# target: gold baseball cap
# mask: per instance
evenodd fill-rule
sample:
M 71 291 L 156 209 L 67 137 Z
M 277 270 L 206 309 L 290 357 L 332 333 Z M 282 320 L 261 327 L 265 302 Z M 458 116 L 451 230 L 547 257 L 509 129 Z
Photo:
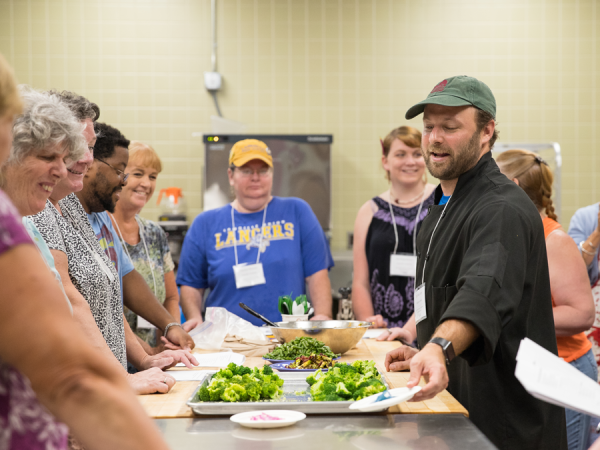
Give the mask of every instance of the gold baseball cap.
M 238 167 L 240 167 L 252 160 L 256 159 L 264 161 L 268 166 L 273 167 L 273 161 L 270 149 L 267 146 L 264 142 L 254 139 L 245 139 L 235 143 L 230 152 L 229 159 L 229 164 Z

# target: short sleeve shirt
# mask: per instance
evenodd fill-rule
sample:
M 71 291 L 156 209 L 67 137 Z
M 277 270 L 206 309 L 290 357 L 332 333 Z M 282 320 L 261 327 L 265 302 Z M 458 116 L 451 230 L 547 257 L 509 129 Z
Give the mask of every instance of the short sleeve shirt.
M 28 379 L 11 366 L 0 360 L 0 450 L 18 450 L 22 449 L 41 450 L 50 448 L 55 449 L 66 449 L 68 428 L 57 420 L 38 401 L 31 387 Z M 16 210 L 6 195 L 0 190 L 0 255 L 14 247 L 21 244 L 31 244 L 32 242 Z
M 123 297 L 123 277 L 132 271 L 134 267 L 129 257 L 124 250 L 107 212 L 95 213 L 87 214 L 88 219 L 92 227 L 100 246 L 104 251 L 118 273 L 121 287 L 121 302 Z
M 194 221 L 186 235 L 181 254 L 177 278 L 177 284 L 211 290 L 206 301 L 206 306 L 221 306 L 259 327 L 263 323 L 238 306 L 241 301 L 272 321 L 281 321 L 281 315 L 278 310 L 278 297 L 285 295 L 299 296 L 305 293 L 305 279 L 319 271 L 333 266 L 333 261 L 325 235 L 315 215 L 308 204 L 302 199 L 273 197 L 268 205 L 263 227 L 264 210 L 247 214 L 234 211 L 235 228 L 232 224 L 232 205 L 201 213 Z M 260 261 L 263 265 L 266 284 L 239 289 L 236 288 L 233 267 L 236 263 L 236 251 L 238 263 L 255 264 L 260 251 Z
M 118 273 L 98 242 L 86 213 L 76 196 L 72 194 L 58 202 L 63 215 L 48 201 L 43 211 L 31 218 L 51 250 L 61 251 L 67 255 L 69 275 L 73 284 L 89 304 L 93 316 L 97 325 L 113 354 L 126 369 L 127 365 L 121 293 L 121 285 Z

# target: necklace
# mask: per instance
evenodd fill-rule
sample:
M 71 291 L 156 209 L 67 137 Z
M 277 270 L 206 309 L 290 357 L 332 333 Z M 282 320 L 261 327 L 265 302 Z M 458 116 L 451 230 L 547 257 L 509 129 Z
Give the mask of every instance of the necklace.
M 408 200 L 401 200 L 392 197 L 392 192 L 391 187 L 390 190 L 390 198 L 391 196 L 393 201 L 393 202 L 400 205 L 404 204 L 408 204 L 412 203 L 417 200 L 423 196 L 426 190 L 426 185 L 424 189 L 422 192 L 412 199 Z

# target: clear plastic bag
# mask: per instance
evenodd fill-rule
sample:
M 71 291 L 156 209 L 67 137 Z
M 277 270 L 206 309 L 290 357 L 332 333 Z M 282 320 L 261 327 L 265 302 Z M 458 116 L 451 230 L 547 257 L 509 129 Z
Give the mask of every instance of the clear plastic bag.
M 260 329 L 249 322 L 228 311 L 222 307 L 208 307 L 206 310 L 205 319 L 202 324 L 190 332 L 190 335 L 193 339 L 197 348 L 212 350 L 217 350 L 221 348 L 225 338 L 229 334 L 243 337 L 249 340 L 266 341 L 267 339 Z

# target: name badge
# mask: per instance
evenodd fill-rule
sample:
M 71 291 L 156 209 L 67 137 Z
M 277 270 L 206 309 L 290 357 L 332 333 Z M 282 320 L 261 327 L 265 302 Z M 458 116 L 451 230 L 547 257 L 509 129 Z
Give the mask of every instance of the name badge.
M 390 254 L 390 276 L 416 277 L 417 258 L 414 254 L 401 253 L 399 254 Z
M 107 276 L 111 283 L 115 281 L 115 278 L 112 272 L 103 259 L 97 253 L 93 252 L 93 255 L 96 261 L 100 266 L 102 270 Z
M 415 320 L 416 324 L 427 318 L 426 310 L 425 293 L 425 282 L 415 289 L 414 296 L 414 306 Z
M 234 265 L 233 268 L 237 289 L 255 286 L 258 285 L 266 284 L 262 263 L 252 264 L 243 263 L 243 264 Z
M 156 327 L 145 319 L 140 316 L 137 316 L 137 324 L 136 322 L 137 328 L 144 329 L 155 329 Z

